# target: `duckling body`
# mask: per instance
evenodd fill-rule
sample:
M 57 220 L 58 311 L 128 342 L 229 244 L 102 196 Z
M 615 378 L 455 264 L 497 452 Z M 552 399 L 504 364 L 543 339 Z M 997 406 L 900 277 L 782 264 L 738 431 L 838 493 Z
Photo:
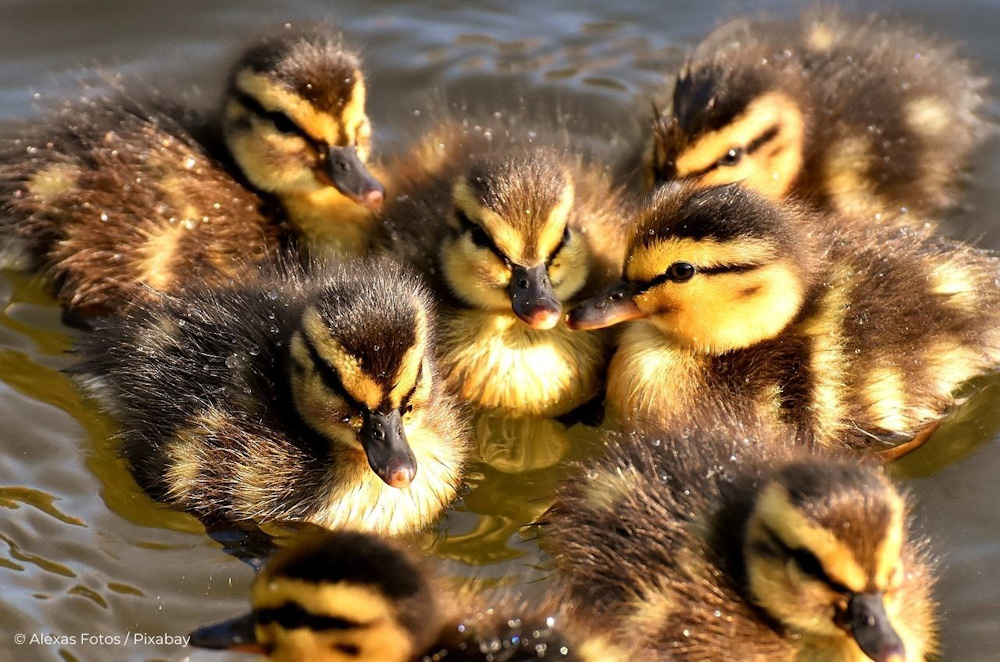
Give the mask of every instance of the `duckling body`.
M 190 282 L 224 282 L 279 254 L 283 236 L 299 237 L 308 251 L 360 250 L 373 205 L 381 202 L 382 189 L 363 166 L 369 151 L 370 130 L 364 110 L 365 92 L 357 60 L 332 36 L 318 33 L 280 36 L 251 47 L 235 66 L 221 117 L 209 120 L 156 98 L 120 89 L 60 106 L 40 122 L 10 129 L 0 145 L 0 239 L 8 254 L 19 253 L 20 265 L 39 269 L 56 284 L 59 300 L 76 310 L 106 312 L 150 291 L 182 293 Z M 333 162 L 350 170 L 334 176 Z
M 429 297 L 413 276 L 388 261 L 350 262 L 306 274 L 295 268 L 264 272 L 243 285 L 193 291 L 185 297 L 138 303 L 127 315 L 107 321 L 82 343 L 84 380 L 121 422 L 123 449 L 140 483 L 153 495 L 209 519 L 269 521 L 292 520 L 392 533 L 421 528 L 436 518 L 457 493 L 467 446 L 466 430 L 455 403 L 442 392 L 433 362 Z
M 954 202 L 954 186 L 970 152 L 987 128 L 981 114 L 984 79 L 974 74 L 971 65 L 956 54 L 954 46 L 933 38 L 918 29 L 874 16 L 856 20 L 828 11 L 812 11 L 791 22 L 737 20 L 720 28 L 695 49 L 677 78 L 669 108 L 655 119 L 653 143 L 647 155 L 647 176 L 653 182 L 684 180 L 706 187 L 738 181 L 776 200 L 789 195 L 824 209 L 836 211 L 857 219 L 906 219 L 906 211 L 922 217 Z
M 478 406 L 516 414 L 561 415 L 590 400 L 599 392 L 608 343 L 604 334 L 573 335 L 559 319 L 562 304 L 619 273 L 624 246 L 619 201 L 604 174 L 567 154 L 512 131 L 472 132 L 455 124 L 439 129 L 394 168 L 397 197 L 384 209 L 381 246 L 415 267 L 433 288 L 442 304 L 439 329 L 439 350 L 446 381 L 455 392 Z
M 372 536 L 346 531 L 333 531 L 297 542 L 274 559 L 254 581 L 253 610 L 249 615 L 193 632 L 192 643 L 197 646 L 257 651 L 277 662 L 315 662 L 353 659 L 359 662 L 414 662 L 446 659 L 461 662 L 523 662 L 556 657 L 567 662 L 623 662 L 628 659 L 597 638 L 566 628 L 556 609 L 539 605 L 533 606 L 511 599 L 487 602 L 480 597 L 456 594 L 435 576 L 429 564 L 409 552 Z
M 918 662 L 936 649 L 931 569 L 924 540 L 908 531 L 906 502 L 877 467 L 853 458 L 837 458 L 796 446 L 796 441 L 722 413 L 705 420 L 695 419 L 676 431 L 651 427 L 609 437 L 607 454 L 585 466 L 587 479 L 565 484 L 546 520 L 547 545 L 553 550 L 564 603 L 581 626 L 637 647 L 636 659 L 678 662 L 752 660 L 862 662 L 868 660 Z
M 845 444 L 857 450 L 878 449 L 913 436 L 936 421 L 954 404 L 954 391 L 969 378 L 1000 368 L 1000 292 L 995 284 L 1000 265 L 991 253 L 937 237 L 928 229 L 898 229 L 840 222 L 790 205 L 777 205 L 734 184 L 709 190 L 660 191 L 636 221 L 623 281 L 570 313 L 570 326 L 587 329 L 633 319 L 623 330 L 609 368 L 608 405 L 622 416 L 671 421 L 707 401 L 723 401 L 751 416 L 792 426 L 802 438 L 828 446 Z

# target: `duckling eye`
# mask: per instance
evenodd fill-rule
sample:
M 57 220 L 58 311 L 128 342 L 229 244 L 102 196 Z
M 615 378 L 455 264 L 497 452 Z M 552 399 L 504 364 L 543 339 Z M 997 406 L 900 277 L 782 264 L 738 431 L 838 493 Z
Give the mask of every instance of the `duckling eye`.
M 738 164 L 742 159 L 744 155 L 744 149 L 740 147 L 735 147 L 728 150 L 717 162 L 721 166 L 732 166 Z
M 489 237 L 486 233 L 480 226 L 473 224 L 470 230 L 470 237 L 472 241 L 477 247 L 484 248 L 489 247 L 490 243 Z
M 807 551 L 799 549 L 792 552 L 792 558 L 801 571 L 811 577 L 821 581 L 827 582 L 827 576 L 822 566 L 816 556 Z
M 695 275 L 696 271 L 695 267 L 689 263 L 683 262 L 676 262 L 669 267 L 666 273 L 667 278 L 675 282 L 685 282 L 689 280 Z
M 273 125 L 277 131 L 288 134 L 294 134 L 299 132 L 298 126 L 285 113 L 275 111 L 277 112 L 268 113 Z

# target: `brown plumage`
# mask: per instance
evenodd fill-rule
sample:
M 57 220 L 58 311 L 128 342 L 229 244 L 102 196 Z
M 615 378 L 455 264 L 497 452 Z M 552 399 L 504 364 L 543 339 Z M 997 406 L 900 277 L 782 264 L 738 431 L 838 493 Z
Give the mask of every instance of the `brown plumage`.
M 558 415 L 569 411 L 598 394 L 607 346 L 603 335 L 573 336 L 560 321 L 561 306 L 620 273 L 624 244 L 623 216 L 619 199 L 602 170 L 573 156 L 559 141 L 547 141 L 522 128 L 465 129 L 455 121 L 430 134 L 393 168 L 395 197 L 384 210 L 380 243 L 385 250 L 415 266 L 442 301 L 439 330 L 441 363 L 448 385 L 466 399 L 481 407 L 526 414 Z
M 544 521 L 544 541 L 556 558 L 556 577 L 571 617 L 591 631 L 637 647 L 636 659 L 681 662 L 739 660 L 800 662 L 841 661 L 919 662 L 935 650 L 936 638 L 931 591 L 933 580 L 924 538 L 910 532 L 904 498 L 874 464 L 804 449 L 788 436 L 742 421 L 721 408 L 690 419 L 673 431 L 653 426 L 624 434 L 609 434 L 606 455 L 586 464 L 580 480 L 565 484 Z
M 336 267 L 315 267 L 308 274 L 297 268 L 266 270 L 239 285 L 194 290 L 183 297 L 161 296 L 159 301 L 138 301 L 126 314 L 106 320 L 80 343 L 82 380 L 120 422 L 123 451 L 140 483 L 153 495 L 208 519 L 269 521 L 291 520 L 393 533 L 421 528 L 438 517 L 459 489 L 469 437 L 456 403 L 442 392 L 434 361 L 429 296 L 412 274 L 385 260 L 346 262 Z
M 191 110 L 178 108 L 154 93 L 127 89 L 118 81 L 111 81 L 111 92 L 91 88 L 83 100 L 58 105 L 41 120 L 8 126 L 0 143 L 0 239 L 6 259 L 40 270 L 57 285 L 57 297 L 69 307 L 86 313 L 113 310 L 150 290 L 181 293 L 192 283 L 224 282 L 277 255 L 286 228 L 313 253 L 332 248 L 356 249 L 358 227 L 367 228 L 370 211 L 363 206 L 381 202 L 381 188 L 362 165 L 369 153 L 370 131 L 364 111 L 365 90 L 356 56 L 344 50 L 338 37 L 318 31 L 272 37 L 249 48 L 233 69 L 225 102 L 218 117 L 202 118 Z M 342 161 L 354 169 L 337 179 L 333 165 Z
M 621 416 L 672 420 L 707 401 L 724 401 L 752 416 L 783 422 L 798 431 L 802 439 L 829 446 L 846 445 L 857 450 L 881 449 L 910 437 L 941 418 L 954 403 L 955 390 L 969 378 L 1000 368 L 1000 264 L 994 254 L 939 237 L 928 229 L 894 228 L 842 221 L 789 204 L 778 205 L 735 185 L 705 190 L 660 190 L 636 219 L 622 281 L 607 292 L 579 305 L 569 316 L 571 327 L 589 329 L 635 319 L 622 330 L 608 374 L 608 405 Z
M 265 654 L 275 662 L 417 662 L 444 659 L 453 662 L 524 662 L 556 659 L 565 662 L 624 662 L 629 658 L 592 634 L 573 628 L 553 605 L 523 602 L 512 594 L 483 595 L 449 589 L 429 564 L 409 551 L 371 536 L 345 531 L 335 531 L 296 541 L 293 546 L 281 552 L 261 573 L 254 583 L 251 614 L 193 632 L 192 644 L 209 648 L 233 648 Z
M 647 180 L 660 182 L 684 179 L 706 186 L 738 181 L 776 199 L 788 194 L 825 209 L 848 213 L 856 219 L 907 218 L 899 213 L 908 211 L 920 217 L 953 202 L 955 184 L 970 151 L 985 132 L 981 94 L 986 82 L 956 52 L 955 46 L 930 36 L 921 29 L 874 15 L 855 19 L 829 10 L 807 12 L 794 20 L 738 20 L 721 27 L 694 50 L 677 77 L 669 107 L 657 115 L 646 161 Z

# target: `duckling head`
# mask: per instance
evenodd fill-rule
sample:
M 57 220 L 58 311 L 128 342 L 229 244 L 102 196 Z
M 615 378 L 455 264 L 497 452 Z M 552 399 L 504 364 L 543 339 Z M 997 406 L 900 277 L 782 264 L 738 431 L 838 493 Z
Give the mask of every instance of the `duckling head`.
M 905 509 L 903 499 L 878 469 L 852 460 L 832 463 L 797 463 L 785 468 L 759 493 L 749 521 L 744 546 L 747 580 L 752 600 L 785 627 L 807 639 L 831 642 L 837 649 L 854 651 L 850 658 L 837 655 L 837 659 L 864 659 L 857 651 L 877 662 L 901 662 L 924 657 L 919 649 L 923 642 L 904 642 L 907 605 L 902 587 L 906 577 L 906 552 Z
M 239 650 L 267 655 L 275 662 L 405 662 L 415 658 L 431 641 L 438 626 L 434 594 L 422 571 L 408 556 L 375 536 L 345 531 L 330 531 L 307 538 L 282 552 L 258 575 L 252 590 L 252 613 L 192 632 L 191 644 L 206 648 Z
M 584 238 L 571 228 L 575 191 L 572 176 L 554 159 L 542 153 L 520 157 L 486 158 L 474 162 L 453 184 L 450 220 L 451 231 L 442 244 L 440 259 L 444 278 L 455 295 L 467 304 L 484 310 L 511 311 L 524 323 L 535 329 L 550 329 L 558 323 L 562 312 L 562 302 L 577 292 L 586 280 L 588 255 Z
M 749 346 L 778 335 L 797 315 L 809 290 L 814 258 L 795 207 L 774 204 L 736 184 L 705 190 L 689 187 L 658 191 L 634 227 L 622 280 L 600 295 L 579 304 L 568 314 L 567 323 L 573 329 L 601 328 L 632 319 L 645 318 L 678 343 L 700 352 L 718 353 Z
M 652 185 L 684 180 L 702 188 L 738 182 L 773 199 L 785 197 L 803 168 L 806 133 L 806 116 L 796 77 L 776 63 L 744 54 L 738 62 L 724 53 L 708 62 L 697 66 L 689 62 L 677 78 L 670 108 L 665 112 L 656 111 L 652 144 L 646 155 L 647 177 Z
M 228 148 L 246 177 L 255 187 L 283 199 L 310 194 L 331 188 L 362 206 L 374 209 L 381 208 L 385 189 L 366 167 L 371 141 L 371 127 L 365 110 L 366 87 L 357 57 L 344 49 L 337 38 L 319 33 L 287 35 L 265 41 L 247 51 L 233 69 L 224 110 L 224 133 Z
M 434 374 L 432 362 L 430 307 L 428 295 L 413 277 L 378 261 L 372 266 L 351 265 L 355 277 L 335 288 L 327 289 L 306 307 L 289 342 L 290 361 L 289 376 L 292 396 L 296 409 L 305 422 L 332 442 L 343 444 L 365 455 L 372 470 L 390 486 L 404 488 L 410 485 L 418 468 L 407 438 L 407 429 L 419 428 L 432 401 Z

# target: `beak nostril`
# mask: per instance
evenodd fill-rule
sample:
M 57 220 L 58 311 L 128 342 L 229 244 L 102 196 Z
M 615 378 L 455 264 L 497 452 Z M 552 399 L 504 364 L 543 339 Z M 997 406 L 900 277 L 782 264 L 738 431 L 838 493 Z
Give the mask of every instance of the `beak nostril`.
M 613 301 L 617 301 L 621 300 L 624 296 L 625 295 L 621 292 L 614 292 L 608 297 Z
M 528 279 L 520 278 L 517 283 L 519 288 L 523 289 L 527 289 L 529 287 L 529 283 Z

